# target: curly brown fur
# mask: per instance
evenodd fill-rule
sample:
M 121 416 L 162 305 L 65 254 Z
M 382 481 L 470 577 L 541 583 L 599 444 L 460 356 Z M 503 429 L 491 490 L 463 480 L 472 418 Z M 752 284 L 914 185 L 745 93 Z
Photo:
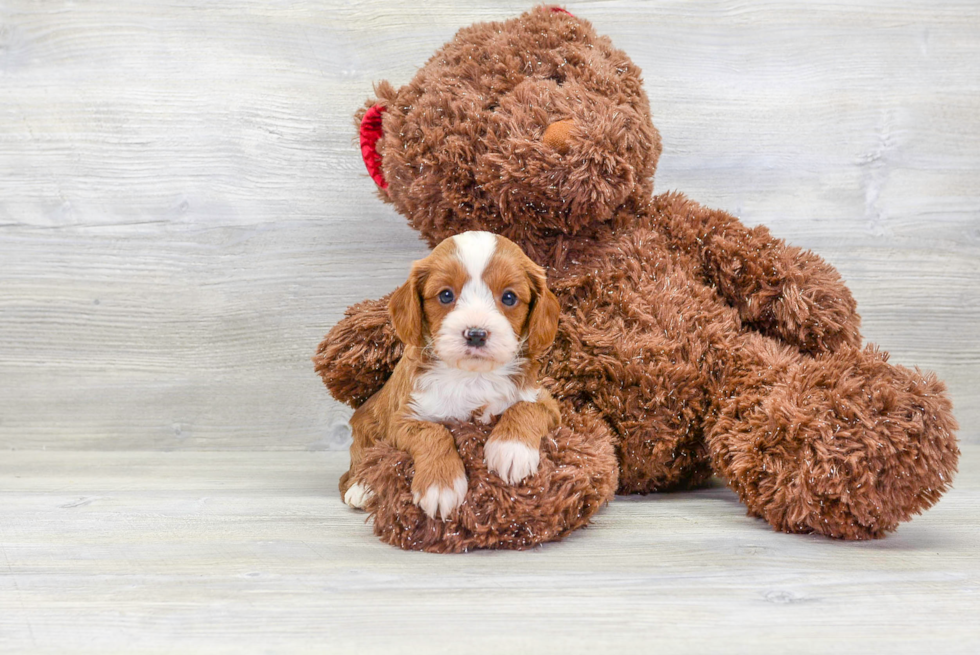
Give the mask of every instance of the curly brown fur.
M 543 8 L 510 21 L 465 27 L 401 89 L 385 83 L 378 86 L 378 101 L 386 106 L 380 150 L 389 186 L 385 195 L 430 244 L 463 230 L 486 229 L 507 235 L 544 268 L 562 309 L 557 340 L 542 373 L 556 398 L 566 403 L 565 419 L 594 411 L 609 430 L 619 461 L 619 490 L 638 493 L 698 486 L 713 473 L 725 477 L 751 512 L 781 530 L 850 538 L 878 537 L 935 502 L 949 486 L 958 458 L 951 404 L 936 377 L 893 366 L 874 350 L 862 350 L 856 302 L 835 269 L 816 255 L 788 245 L 762 227 L 748 228 L 726 212 L 708 209 L 676 192 L 651 197 L 653 171 L 661 149 L 637 67 L 586 21 Z M 372 307 L 346 316 L 322 345 L 318 367 L 329 385 L 347 399 L 366 398 L 390 372 L 396 345 Z M 374 512 L 376 523 L 417 530 L 415 519 L 389 503 Z M 375 468 L 363 473 L 384 479 L 385 471 Z
M 836 270 L 813 253 L 786 245 L 784 241 L 774 238 L 764 225 L 749 229 L 727 213 L 702 207 L 678 193 L 670 193 L 654 198 L 653 220 L 655 228 L 664 234 L 670 245 L 690 255 L 694 270 L 730 304 L 737 308 L 741 319 L 752 328 L 793 345 L 811 354 L 832 350 L 843 344 L 860 345 L 859 318 L 853 297 Z
M 648 198 L 652 189 L 652 174 L 661 150 L 659 135 L 653 126 L 638 67 L 606 37 L 597 35 L 587 22 L 565 15 L 535 9 L 516 20 L 475 24 L 459 31 L 455 38 L 436 53 L 410 83 L 398 89 L 384 81 L 376 89 L 378 103 L 384 106 L 384 137 L 377 143 L 391 200 L 433 247 L 448 236 L 471 229 L 490 230 L 524 245 L 528 237 L 544 232 L 591 235 L 607 225 L 628 197 Z M 567 139 L 572 156 L 564 156 L 542 142 L 543 133 L 553 119 L 571 116 L 576 118 Z
M 725 476 L 751 512 L 784 532 L 816 532 L 847 539 L 878 538 L 935 503 L 949 484 L 960 453 L 951 435 L 956 429 L 944 384 L 933 375 L 887 364 L 887 355 L 871 347 L 862 350 L 848 347 L 810 359 L 797 357 L 758 340 L 745 349 L 745 368 L 733 375 L 747 377 L 737 387 L 741 393 L 728 401 L 707 436 L 715 470 Z M 776 384 L 757 381 L 770 374 Z
M 470 480 L 470 485 L 462 506 L 446 521 L 428 518 L 412 500 L 411 486 L 414 473 L 413 461 L 407 454 L 386 444 L 375 446 L 354 470 L 354 477 L 374 490 L 375 496 L 366 506 L 374 521 L 374 531 L 385 542 L 405 549 L 444 553 L 459 552 L 480 548 L 503 549 L 526 549 L 545 542 L 559 540 L 576 529 L 586 526 L 597 511 L 613 498 L 617 483 L 617 462 L 608 429 L 594 414 L 573 411 L 566 405 L 562 409 L 566 424 L 542 440 L 539 471 L 515 487 L 487 470 L 483 455 L 483 447 L 494 425 L 482 426 L 474 423 L 454 424 L 450 428 Z
M 356 409 L 383 387 L 403 353 L 404 347 L 397 338 L 388 313 L 389 294 L 378 300 L 367 300 L 352 306 L 345 311 L 345 316 L 322 340 L 313 359 L 316 370 L 334 398 Z

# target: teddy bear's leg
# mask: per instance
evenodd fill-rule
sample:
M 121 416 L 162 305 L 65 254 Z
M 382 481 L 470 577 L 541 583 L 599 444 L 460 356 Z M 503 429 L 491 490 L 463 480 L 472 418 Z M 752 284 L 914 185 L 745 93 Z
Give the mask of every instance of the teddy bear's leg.
M 618 436 L 617 451 L 620 462 L 620 493 L 644 493 L 695 488 L 708 480 L 712 474 L 703 432 L 703 414 L 708 405 L 705 392 L 709 367 L 705 366 L 699 354 L 706 354 L 708 347 L 705 341 L 694 343 L 678 334 L 666 336 L 663 328 L 624 335 L 621 340 L 622 357 L 606 386 L 597 390 L 594 397 Z M 681 331 L 688 330 L 677 320 Z M 703 335 L 692 328 L 690 334 Z
M 557 382 L 558 397 L 584 399 L 595 406 L 614 431 L 620 464 L 619 493 L 643 493 L 694 488 L 708 480 L 712 474 L 704 441 L 703 418 L 710 405 L 707 395 L 713 362 L 725 336 L 737 332 L 736 312 L 716 300 L 711 289 L 694 283 L 680 271 L 664 268 L 626 283 L 605 283 L 610 292 L 597 297 L 603 301 L 621 302 L 621 307 L 580 303 L 578 312 L 563 314 L 559 334 L 546 371 Z
M 722 400 L 717 416 L 708 420 L 706 435 L 714 471 L 726 478 L 752 513 L 767 520 L 775 529 L 787 532 L 817 533 L 845 539 L 877 538 L 934 504 L 951 483 L 959 453 L 953 431 L 957 428 L 943 383 L 933 375 L 887 363 L 887 355 L 871 347 L 863 349 L 848 346 L 811 358 L 756 334 L 748 334 L 740 347 L 733 348 L 729 371 L 713 396 Z
M 620 464 L 619 493 L 642 493 L 693 488 L 707 481 L 712 473 L 704 440 L 704 416 L 711 408 L 712 379 L 740 326 L 737 312 L 717 297 L 716 292 L 678 265 L 671 254 L 662 250 L 660 234 L 636 232 L 619 248 L 623 258 L 600 275 L 601 285 L 576 287 L 576 298 L 567 302 L 576 309 L 563 314 L 546 373 L 558 382 L 557 397 L 585 399 L 596 406 L 614 431 Z
M 712 475 L 706 448 L 699 425 L 690 423 L 682 428 L 657 426 L 663 418 L 654 413 L 644 414 L 640 413 L 617 425 L 622 435 L 617 448 L 620 464 L 619 493 L 645 493 L 659 491 L 681 490 L 695 488 L 705 483 Z M 632 428 L 627 423 L 635 424 Z
M 345 313 L 345 317 L 325 336 L 313 358 L 317 371 L 335 399 L 356 408 L 382 388 L 401 356 L 403 349 L 392 328 L 388 312 L 388 296 L 378 300 L 370 300 L 351 306 Z

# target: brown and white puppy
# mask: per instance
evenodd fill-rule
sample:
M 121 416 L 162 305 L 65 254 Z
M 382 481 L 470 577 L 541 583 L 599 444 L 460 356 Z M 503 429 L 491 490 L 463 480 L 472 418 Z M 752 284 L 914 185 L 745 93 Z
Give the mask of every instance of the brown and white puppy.
M 544 270 L 528 258 L 512 241 L 488 232 L 465 232 L 442 241 L 427 258 L 414 262 L 408 281 L 393 293 L 388 307 L 396 332 L 407 348 L 387 384 L 352 415 L 351 472 L 369 446 L 382 439 L 414 457 L 413 500 L 431 517 L 447 518 L 462 502 L 467 490 L 467 478 L 453 438 L 443 422 L 475 420 L 484 423 L 500 415 L 484 449 L 487 467 L 511 485 L 538 471 L 540 439 L 559 424 L 558 404 L 537 384 L 538 358 L 551 344 L 557 331 L 559 303 L 547 287 Z M 341 493 L 347 505 L 362 508 L 372 492 L 360 484 L 351 484 L 350 472 L 341 478 Z

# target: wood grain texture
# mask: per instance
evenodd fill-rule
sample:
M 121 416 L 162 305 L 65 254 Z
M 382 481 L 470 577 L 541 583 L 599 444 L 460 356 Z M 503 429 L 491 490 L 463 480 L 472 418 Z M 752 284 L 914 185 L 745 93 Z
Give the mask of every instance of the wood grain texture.
M 392 290 L 424 249 L 402 219 L 375 198 L 353 143 L 351 116 L 380 78 L 401 85 L 457 28 L 475 21 L 510 17 L 530 3 L 409 2 L 405 0 L 211 3 L 197 0 L 75 2 L 6 0 L 0 4 L 0 448 L 317 450 L 344 447 L 348 412 L 328 399 L 308 363 L 316 343 L 348 304 Z M 860 303 L 866 337 L 891 351 L 896 362 L 935 370 L 950 384 L 965 440 L 980 442 L 980 89 L 980 6 L 974 0 L 891 2 L 655 2 L 595 0 L 569 3 L 571 12 L 591 20 L 642 67 L 665 149 L 657 177 L 658 190 L 678 189 L 823 255 L 843 272 Z
M 593 524 L 564 541 L 523 552 L 476 552 L 453 556 L 404 552 L 376 541 L 362 513 L 348 509 L 336 495 L 336 481 L 348 462 L 343 452 L 13 452 L 0 459 L 0 642 L 1 652 L 527 653 L 670 652 L 781 653 L 973 653 L 980 637 L 980 515 L 980 447 L 968 444 L 956 486 L 936 507 L 879 542 L 845 542 L 772 532 L 762 521 L 746 517 L 734 494 L 720 486 L 689 493 L 618 498 L 599 513 Z

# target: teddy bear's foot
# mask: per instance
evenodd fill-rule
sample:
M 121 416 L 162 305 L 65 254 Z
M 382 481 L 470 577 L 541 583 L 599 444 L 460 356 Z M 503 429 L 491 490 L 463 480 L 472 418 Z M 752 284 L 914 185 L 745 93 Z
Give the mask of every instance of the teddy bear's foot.
M 749 388 L 728 402 L 707 434 L 714 469 L 726 478 L 752 513 L 765 519 L 777 530 L 851 539 L 878 538 L 935 503 L 948 488 L 957 465 L 959 452 L 953 432 L 957 428 L 943 383 L 932 374 L 887 364 L 887 355 L 872 347 L 862 350 L 845 346 L 835 353 L 797 360 L 788 366 L 785 358 L 762 364 L 758 378 L 763 379 L 772 371 L 781 371 L 779 382 Z
M 700 430 L 692 430 L 686 434 L 647 426 L 638 421 L 631 429 L 625 429 L 622 424 L 618 426 L 623 436 L 617 447 L 620 464 L 619 488 L 617 494 L 643 494 L 661 491 L 681 491 L 700 487 L 711 478 L 712 472 L 706 448 Z
M 480 548 L 505 549 L 524 549 L 559 539 L 588 524 L 592 516 L 614 496 L 618 472 L 611 432 L 595 414 L 577 411 L 567 403 L 562 406 L 563 425 L 541 440 L 539 470 L 516 486 L 488 469 L 484 451 L 492 427 L 473 423 L 454 424 L 450 427 L 469 482 L 464 501 L 444 520 L 429 517 L 413 500 L 411 486 L 416 474 L 413 459 L 407 454 L 382 441 L 369 448 L 355 468 L 356 478 L 376 493 L 368 507 L 375 533 L 384 541 L 405 549 L 444 553 L 465 551 Z

